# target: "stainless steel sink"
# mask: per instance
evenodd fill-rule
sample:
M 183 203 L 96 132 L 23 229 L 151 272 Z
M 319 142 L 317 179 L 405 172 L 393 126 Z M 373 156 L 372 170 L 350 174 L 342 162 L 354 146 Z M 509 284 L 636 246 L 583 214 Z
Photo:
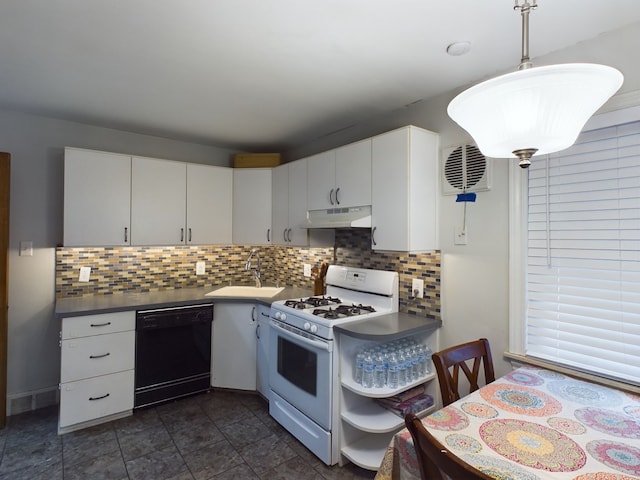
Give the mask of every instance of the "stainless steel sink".
M 226 286 L 210 292 L 204 296 L 213 297 L 243 297 L 254 298 L 258 297 L 263 298 L 270 298 L 276 295 L 282 291 L 285 287 L 260 287 L 260 288 L 252 286 Z

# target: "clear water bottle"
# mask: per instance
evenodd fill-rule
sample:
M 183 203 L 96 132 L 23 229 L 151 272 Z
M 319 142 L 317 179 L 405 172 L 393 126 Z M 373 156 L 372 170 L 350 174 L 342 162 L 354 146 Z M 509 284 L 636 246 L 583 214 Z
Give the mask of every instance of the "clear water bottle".
M 399 349 L 397 358 L 398 360 L 398 385 L 402 387 L 407 384 L 407 361 L 404 349 Z
M 370 352 L 366 352 L 363 364 L 362 385 L 365 388 L 373 388 L 374 384 L 374 374 L 375 368 L 373 356 Z
M 386 372 L 384 358 L 384 354 L 380 350 L 376 356 L 374 361 L 375 363 L 374 386 L 377 388 L 383 388 L 386 383 Z
M 425 371 L 424 371 L 426 355 L 425 357 L 424 345 L 418 345 L 415 349 L 417 361 L 416 364 L 416 369 L 414 373 L 417 379 L 425 376 Z
M 406 363 L 407 365 L 406 371 L 406 375 L 407 383 L 410 383 L 416 379 L 415 373 L 417 367 L 416 366 L 417 363 L 415 353 L 413 347 L 409 346 L 405 348 Z
M 417 345 L 411 347 L 412 363 L 413 380 L 417 380 L 420 376 L 420 367 L 419 350 Z
M 354 368 L 354 381 L 358 384 L 362 384 L 363 368 L 364 361 L 365 357 L 364 350 L 359 350 L 356 355 L 355 359 Z
M 425 345 L 424 347 L 425 349 L 425 360 L 424 365 L 425 375 L 426 375 L 433 371 L 432 362 L 432 351 L 429 347 Z
M 389 355 L 389 365 L 387 373 L 387 386 L 392 389 L 397 389 L 399 385 L 399 365 L 397 356 L 393 351 Z

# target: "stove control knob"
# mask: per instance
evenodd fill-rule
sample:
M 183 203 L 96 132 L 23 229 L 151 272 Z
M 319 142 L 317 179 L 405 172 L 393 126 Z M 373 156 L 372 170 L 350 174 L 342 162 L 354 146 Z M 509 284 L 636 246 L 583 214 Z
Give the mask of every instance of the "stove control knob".
M 312 328 L 311 324 L 309 322 L 305 322 L 303 326 L 304 329 L 308 331 Z
M 282 312 L 276 312 L 275 314 L 275 318 L 282 321 L 286 320 L 286 314 Z
M 312 334 L 313 332 L 313 334 L 317 333 L 318 329 L 319 328 L 315 325 L 311 325 L 310 330 Z

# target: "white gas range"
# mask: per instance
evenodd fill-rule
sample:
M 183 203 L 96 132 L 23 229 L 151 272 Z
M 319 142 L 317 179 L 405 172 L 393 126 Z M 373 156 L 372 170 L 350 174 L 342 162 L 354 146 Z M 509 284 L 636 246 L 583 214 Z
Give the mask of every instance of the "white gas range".
M 355 268 L 331 265 L 328 269 L 326 277 L 326 294 L 321 296 L 273 302 L 271 310 L 271 331 L 269 345 L 270 414 L 284 427 L 329 466 L 339 461 L 337 425 L 338 421 L 338 353 L 334 346 L 334 326 L 399 311 L 398 276 L 396 272 Z

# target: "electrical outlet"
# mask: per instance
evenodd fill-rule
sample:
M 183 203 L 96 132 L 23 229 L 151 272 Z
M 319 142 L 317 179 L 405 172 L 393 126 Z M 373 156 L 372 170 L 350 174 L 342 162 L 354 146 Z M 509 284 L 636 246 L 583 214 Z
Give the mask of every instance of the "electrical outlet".
M 303 267 L 303 273 L 304 277 L 311 277 L 312 271 L 311 272 L 312 267 L 311 264 L 304 264 Z
M 205 262 L 203 261 L 199 261 L 197 262 L 196 263 L 196 275 L 204 275 L 205 273 Z
M 422 279 L 413 279 L 412 282 L 412 296 L 416 297 L 417 298 L 424 298 L 424 280 Z
M 468 232 L 466 228 L 467 227 L 455 227 L 454 236 L 454 244 L 457 245 L 467 245 L 468 243 Z
M 80 267 L 79 282 L 89 282 L 90 278 L 91 271 L 91 267 Z

